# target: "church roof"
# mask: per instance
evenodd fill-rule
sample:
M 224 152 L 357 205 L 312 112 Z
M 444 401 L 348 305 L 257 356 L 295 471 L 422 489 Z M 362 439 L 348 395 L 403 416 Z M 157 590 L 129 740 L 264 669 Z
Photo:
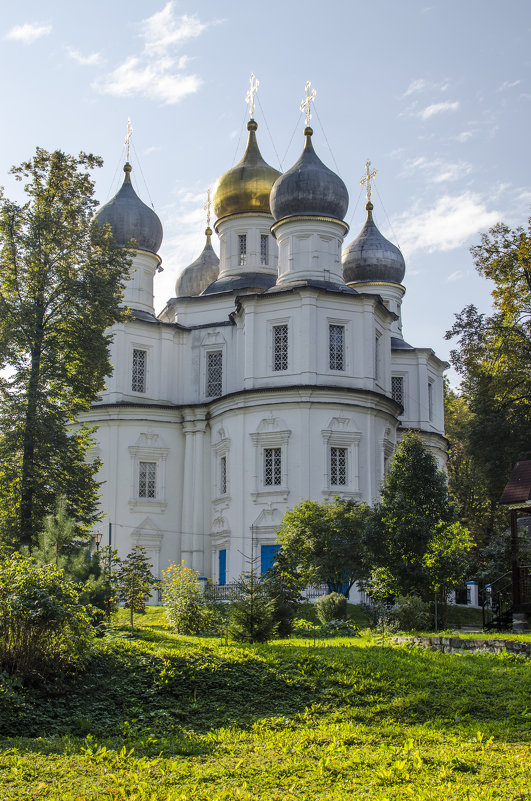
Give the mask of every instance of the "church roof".
M 324 216 L 343 220 L 348 208 L 348 192 L 342 179 L 321 161 L 314 150 L 311 139 L 314 130 L 308 125 L 304 131 L 306 142 L 301 156 L 293 166 L 276 180 L 271 191 L 270 201 L 272 214 L 277 222 L 283 219 L 294 216 Z
M 211 240 L 212 230 L 208 226 L 205 232 L 206 238 L 206 242 L 203 250 L 196 260 L 186 267 L 178 278 L 176 284 L 176 297 L 189 297 L 199 295 L 211 284 L 216 281 L 219 274 L 219 259 L 212 246 Z
M 369 201 L 366 206 L 367 212 L 367 220 L 359 235 L 343 252 L 342 261 L 344 279 L 346 283 L 367 282 L 381 282 L 401 284 L 405 273 L 405 262 L 402 254 L 398 248 L 384 237 L 375 224 L 372 216 L 373 204 Z
M 126 247 L 133 238 L 138 248 L 156 254 L 161 246 L 163 235 L 162 225 L 155 212 L 140 200 L 131 183 L 130 175 L 132 168 L 128 161 L 124 166 L 125 177 L 122 186 L 116 195 L 96 212 L 95 218 L 100 225 L 110 224 L 115 241 L 119 246 Z

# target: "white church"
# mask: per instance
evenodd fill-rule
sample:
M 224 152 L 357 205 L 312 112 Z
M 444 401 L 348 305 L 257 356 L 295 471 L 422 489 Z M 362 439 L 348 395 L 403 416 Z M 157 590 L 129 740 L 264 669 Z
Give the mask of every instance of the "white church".
M 247 147 L 239 163 L 220 177 L 213 193 L 214 230 L 219 240 L 219 260 L 214 250 L 209 220 L 203 253 L 177 278 L 175 295 L 157 317 L 153 306 L 153 281 L 162 259 L 158 256 L 163 234 L 160 219 L 134 192 L 126 162 L 124 183 L 116 196 L 98 211 L 97 220 L 111 225 L 116 242 L 125 247 L 135 240 L 132 272 L 124 293 L 134 318 L 115 327 L 112 348 L 113 373 L 101 398 L 82 419 L 97 427 L 94 456 L 101 458 L 101 508 L 111 526 L 112 544 L 123 557 L 137 544 L 144 546 L 157 574 L 171 563 L 183 561 L 219 585 L 233 582 L 255 557 L 264 572 L 275 558 L 277 529 L 286 510 L 307 497 L 324 502 L 336 496 L 374 503 L 397 442 L 407 428 L 417 428 L 442 467 L 446 457 L 443 412 L 443 372 L 446 366 L 429 347 L 413 347 L 403 340 L 401 314 L 405 265 L 401 251 L 382 236 L 373 219 L 369 165 L 367 169 L 367 220 L 360 233 L 345 246 L 348 191 L 340 177 L 324 165 L 314 149 L 307 92 L 304 144 L 300 159 L 282 175 L 263 160 L 258 146 L 252 96 Z

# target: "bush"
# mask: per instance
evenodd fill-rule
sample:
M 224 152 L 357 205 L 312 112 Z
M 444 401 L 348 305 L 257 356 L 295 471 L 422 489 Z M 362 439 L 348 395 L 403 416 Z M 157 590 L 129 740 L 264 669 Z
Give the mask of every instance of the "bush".
M 347 600 L 345 596 L 339 593 L 333 592 L 316 600 L 315 605 L 316 613 L 319 620 L 323 625 L 333 620 L 343 620 L 346 618 L 347 606 Z
M 177 633 L 188 635 L 196 635 L 217 629 L 220 617 L 214 605 L 210 603 L 199 583 L 199 572 L 187 567 L 184 562 L 179 565 L 173 563 L 162 574 L 162 596 L 168 622 Z
M 427 631 L 430 627 L 431 621 L 430 608 L 429 604 L 421 600 L 418 596 L 412 595 L 398 597 L 394 605 L 389 611 L 387 616 L 390 624 L 395 623 L 397 629 L 404 631 Z
M 0 562 L 0 670 L 34 683 L 72 668 L 87 648 L 92 634 L 88 610 L 79 603 L 79 596 L 77 586 L 65 579 L 63 573 L 53 565 L 39 566 L 30 558 L 15 553 Z

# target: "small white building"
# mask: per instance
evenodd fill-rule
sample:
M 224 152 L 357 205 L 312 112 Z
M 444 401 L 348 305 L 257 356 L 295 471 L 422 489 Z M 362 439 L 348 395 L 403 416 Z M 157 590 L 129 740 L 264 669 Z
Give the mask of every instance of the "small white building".
M 117 242 L 124 246 L 136 239 L 134 266 L 124 297 L 135 318 L 115 328 L 112 349 L 113 374 L 101 399 L 83 419 L 98 428 L 96 455 L 103 459 L 101 507 L 112 527 L 112 543 L 122 557 L 137 543 L 145 547 L 156 572 L 182 560 L 215 582 L 230 583 L 247 567 L 252 548 L 266 570 L 275 553 L 275 532 L 287 508 L 309 497 L 321 501 L 337 496 L 374 503 L 397 441 L 406 428 L 417 428 L 443 467 L 446 447 L 443 426 L 443 371 L 446 365 L 428 348 L 412 347 L 402 339 L 401 306 L 405 265 L 400 251 L 380 234 L 372 218 L 373 207 L 369 199 L 367 222 L 358 237 L 342 253 L 348 197 L 344 182 L 321 162 L 313 149 L 311 128 L 306 127 L 304 151 L 294 166 L 282 175 L 263 161 L 256 139 L 257 123 L 250 119 L 248 146 L 240 162 L 219 179 L 213 200 L 221 256 L 219 261 L 211 245 L 212 230 L 207 227 L 205 250 L 177 279 L 176 296 L 157 317 L 153 305 L 153 278 L 160 263 L 161 223 L 134 192 L 126 163 L 124 184 L 116 196 L 98 212 L 98 221 L 111 224 Z

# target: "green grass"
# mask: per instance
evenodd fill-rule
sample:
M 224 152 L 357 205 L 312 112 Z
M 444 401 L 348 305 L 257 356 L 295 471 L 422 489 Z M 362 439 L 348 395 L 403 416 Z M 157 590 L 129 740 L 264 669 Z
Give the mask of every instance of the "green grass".
M 83 674 L 42 689 L 23 688 L 4 676 L 0 692 L 0 799 L 90 800 L 109 799 L 205 799 L 278 800 L 353 799 L 526 799 L 531 785 L 531 662 L 518 657 L 451 655 L 380 643 L 366 633 L 360 639 L 319 641 L 315 647 L 310 640 L 276 641 L 264 646 L 240 647 L 217 640 L 175 636 L 166 629 L 162 610 L 151 608 L 146 616 L 136 618 L 140 629 L 129 639 L 121 611 L 113 637 L 97 642 Z

